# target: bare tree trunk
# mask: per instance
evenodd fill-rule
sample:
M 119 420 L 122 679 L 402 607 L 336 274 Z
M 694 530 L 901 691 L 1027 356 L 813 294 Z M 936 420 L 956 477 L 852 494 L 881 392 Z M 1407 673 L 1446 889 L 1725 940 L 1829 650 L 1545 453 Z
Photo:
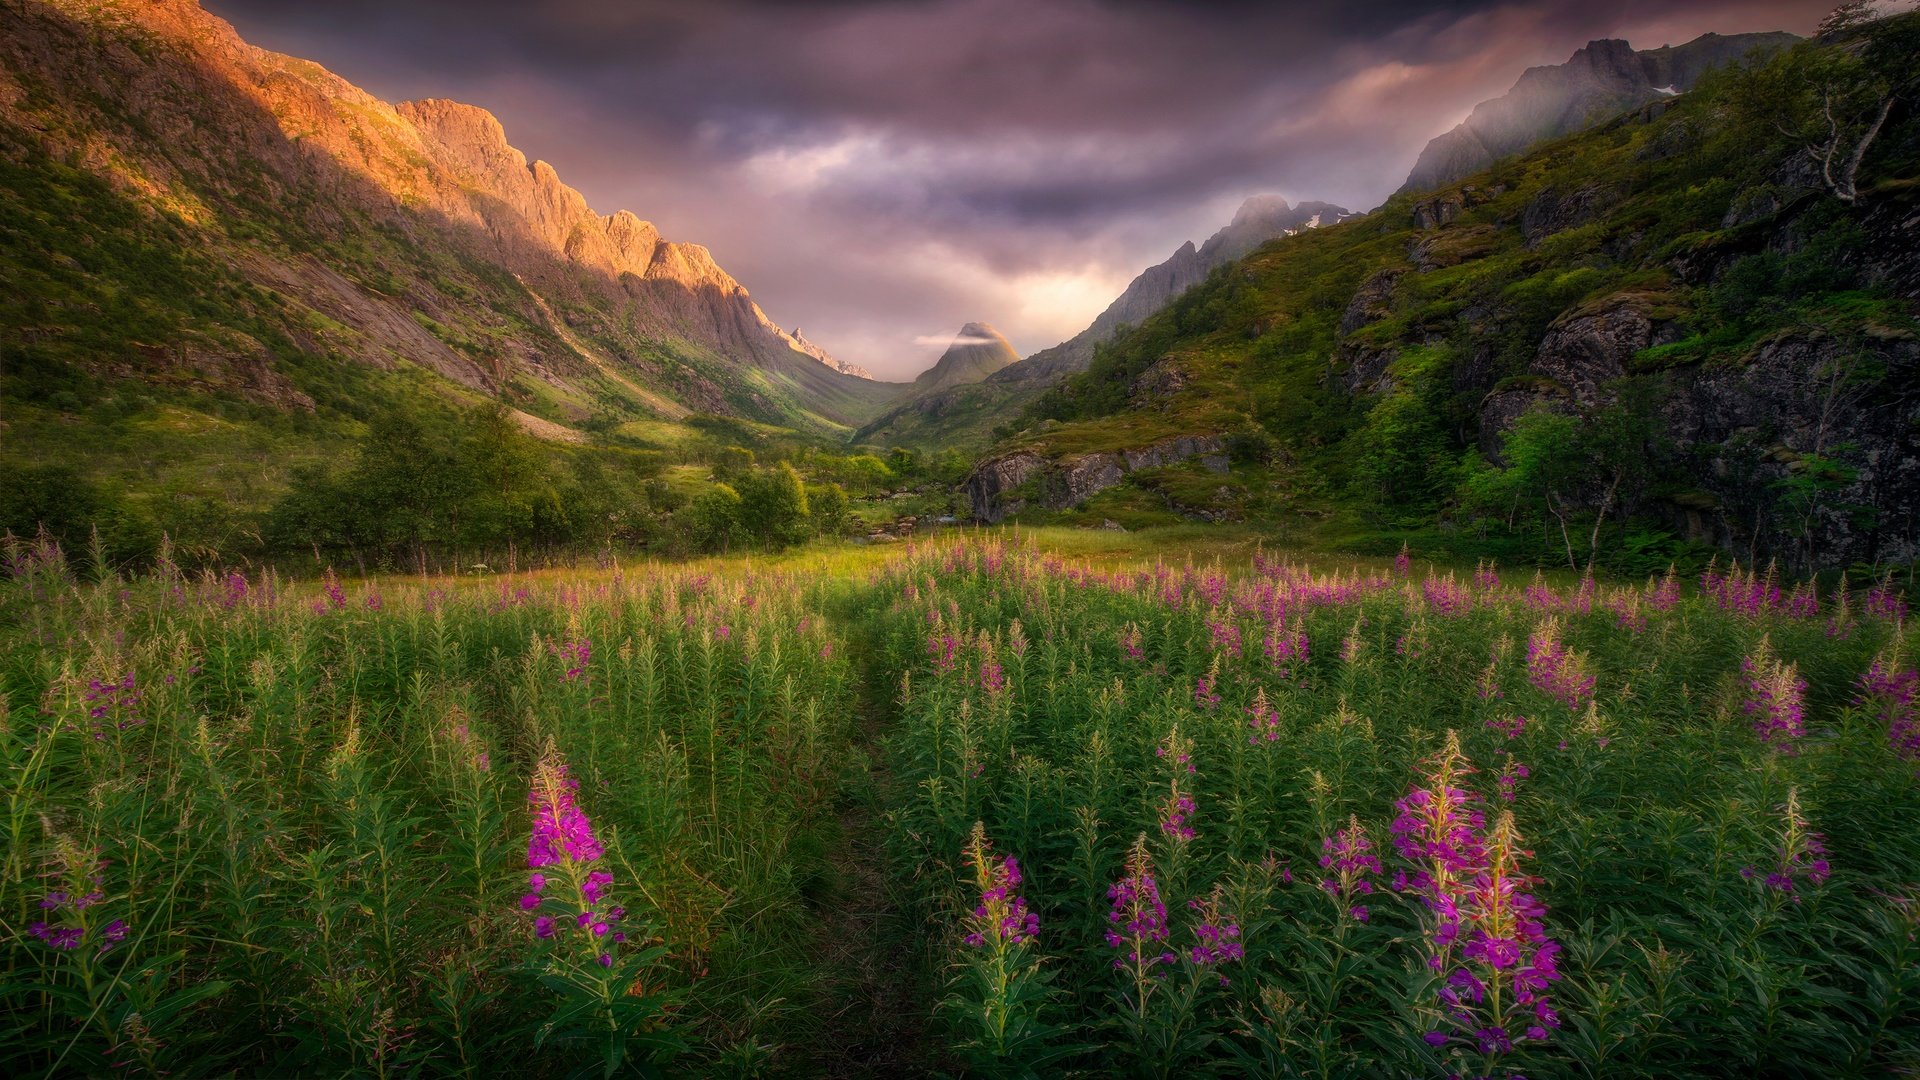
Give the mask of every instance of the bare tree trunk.
M 1569 528 L 1566 518 L 1560 509 L 1555 506 L 1552 494 L 1549 492 L 1546 499 L 1548 508 L 1553 514 L 1560 526 L 1570 570 L 1578 571 L 1578 567 L 1571 544 Z
M 1618 488 L 1624 476 L 1624 469 L 1617 468 L 1602 503 L 1596 515 L 1596 521 L 1590 537 L 1590 547 L 1589 568 L 1590 570 L 1597 556 L 1598 539 L 1604 522 L 1614 503 Z

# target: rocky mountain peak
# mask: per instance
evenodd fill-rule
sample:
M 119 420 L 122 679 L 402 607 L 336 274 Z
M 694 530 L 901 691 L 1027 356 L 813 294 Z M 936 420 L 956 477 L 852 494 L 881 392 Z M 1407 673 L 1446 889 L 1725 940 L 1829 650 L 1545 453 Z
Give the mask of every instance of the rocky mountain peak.
M 939 360 L 915 379 L 915 386 L 922 390 L 962 385 L 977 382 L 1020 360 L 1018 354 L 996 328 L 985 322 L 969 322 L 963 325 Z
M 1431 190 L 1472 174 L 1502 158 L 1517 154 L 1537 143 L 1571 133 L 1625 111 L 1691 88 L 1709 68 L 1742 61 L 1751 53 L 1777 50 L 1799 39 L 1784 33 L 1725 35 L 1707 34 L 1682 45 L 1638 52 L 1624 39 L 1600 39 L 1589 42 L 1562 64 L 1527 68 L 1507 94 L 1477 104 L 1465 122 L 1426 144 L 1401 192 Z

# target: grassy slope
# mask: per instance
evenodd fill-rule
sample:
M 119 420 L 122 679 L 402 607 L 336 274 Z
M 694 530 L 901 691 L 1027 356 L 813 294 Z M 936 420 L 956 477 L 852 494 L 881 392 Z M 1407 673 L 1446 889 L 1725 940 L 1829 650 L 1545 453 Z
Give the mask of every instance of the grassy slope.
M 1338 323 L 1358 287 L 1376 270 L 1405 268 L 1389 317 L 1355 333 L 1348 345 L 1397 350 L 1395 381 L 1448 386 L 1424 402 L 1450 430 L 1455 454 L 1472 444 L 1479 397 L 1503 380 L 1521 378 L 1548 326 L 1559 316 L 1623 294 L 1638 294 L 1696 330 L 1689 340 L 1647 356 L 1645 366 L 1733 362 L 1794 320 L 1842 333 L 1875 324 L 1912 325 L 1903 304 L 1848 289 L 1804 296 L 1774 324 L 1728 326 L 1705 308 L 1707 290 L 1678 282 L 1667 265 L 1679 256 L 1754 251 L 1773 221 L 1723 228 L 1722 218 L 1735 198 L 1769 190 L 1770 175 L 1787 154 L 1774 134 L 1755 123 L 1729 124 L 1726 115 L 1739 78 L 1722 74 L 1651 118 L 1643 112 L 1540 148 L 1443 191 L 1470 202 L 1458 220 L 1440 230 L 1422 231 L 1412 211 L 1425 196 L 1397 196 L 1366 217 L 1277 241 L 1215 275 L 1099 355 L 1089 371 L 1072 379 L 1026 414 L 1025 429 L 996 447 L 996 452 L 1027 448 L 1057 457 L 1140 446 L 1177 432 L 1261 430 L 1278 443 L 1277 465 L 1247 470 L 1252 487 L 1281 493 L 1269 508 L 1309 511 L 1301 531 L 1350 538 L 1366 530 L 1357 520 L 1369 499 L 1352 489 L 1358 444 L 1352 439 L 1382 398 L 1345 392 Z M 1519 226 L 1525 209 L 1543 190 L 1572 191 L 1594 186 L 1619 197 L 1594 220 L 1529 245 Z M 1882 198 L 1911 198 L 1913 121 L 1910 115 L 1885 136 L 1869 170 Z M 1141 407 L 1127 397 L 1136 377 L 1163 358 L 1188 376 L 1189 388 Z M 1102 493 L 1108 505 L 1152 505 L 1137 492 Z M 1418 245 L 1434 269 L 1411 273 L 1408 253 Z

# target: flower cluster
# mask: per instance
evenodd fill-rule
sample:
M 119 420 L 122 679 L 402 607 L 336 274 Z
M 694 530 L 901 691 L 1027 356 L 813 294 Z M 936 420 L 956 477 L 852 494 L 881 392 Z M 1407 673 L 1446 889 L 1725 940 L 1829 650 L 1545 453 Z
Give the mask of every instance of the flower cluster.
M 1857 702 L 1864 707 L 1872 709 L 1885 726 L 1890 745 L 1899 756 L 1911 760 L 1920 760 L 1920 670 L 1903 666 L 1898 651 L 1877 655 L 1857 684 Z
M 1036 939 L 1039 928 L 1038 916 L 1027 907 L 1026 899 L 1017 892 L 1023 880 L 1017 861 L 1013 856 L 998 858 L 991 854 L 983 823 L 976 822 L 965 853 L 969 863 L 973 867 L 980 898 L 970 918 L 966 944 L 978 948 L 996 948 L 1022 944 Z
M 1242 656 L 1242 635 L 1240 626 L 1229 618 L 1217 618 L 1210 616 L 1205 620 L 1210 634 L 1211 647 L 1217 651 L 1223 651 L 1229 656 L 1237 659 Z
M 1509 1052 L 1518 1042 L 1546 1040 L 1561 1023 L 1546 992 L 1561 976 L 1556 966 L 1560 945 L 1547 937 L 1544 926 L 1545 906 L 1524 890 L 1538 879 L 1521 872 L 1520 859 L 1531 854 L 1521 849 L 1511 813 L 1503 813 L 1486 838 L 1483 865 L 1464 892 L 1453 920 L 1461 943 L 1460 962 L 1447 970 L 1439 995 L 1441 1011 L 1453 1033 L 1439 1027 L 1427 1033 L 1424 1040 L 1438 1048 L 1457 1038 L 1467 1041 L 1479 1053 L 1491 1057 Z
M 534 807 L 528 850 L 529 890 L 520 900 L 521 909 L 533 913 L 551 899 L 558 902 L 562 917 L 543 913 L 536 916 L 534 926 L 536 937 L 550 939 L 571 927 L 587 932 L 586 941 L 602 967 L 612 966 L 611 946 L 626 940 L 618 927 L 626 912 L 622 906 L 604 904 L 614 877 L 609 872 L 593 868 L 605 853 L 590 820 L 577 801 L 578 782 L 571 777 L 564 759 L 549 739 L 533 777 L 528 800 Z M 544 894 L 549 885 L 561 885 L 569 895 L 550 898 Z
M 551 647 L 555 655 L 567 666 L 563 676 L 565 680 L 572 681 L 581 677 L 585 672 L 592 655 L 592 646 L 590 641 L 584 638 L 578 641 L 568 641 Z
M 1191 928 L 1195 940 L 1186 953 L 1196 967 L 1208 968 L 1243 959 L 1245 954 L 1239 924 L 1222 912 L 1222 890 L 1217 884 L 1207 900 L 1193 899 L 1188 901 L 1188 907 L 1197 913 L 1197 920 Z M 1224 987 L 1230 983 L 1226 975 L 1219 975 L 1219 984 Z
M 1131 968 L 1141 976 L 1159 964 L 1172 963 L 1178 958 L 1162 946 L 1168 937 L 1167 910 L 1161 898 L 1143 836 L 1136 841 L 1129 854 L 1123 877 L 1109 889 L 1107 895 L 1111 905 L 1107 918 L 1109 925 L 1105 935 L 1108 946 L 1120 952 L 1112 962 L 1115 969 Z
M 1528 778 L 1531 774 L 1528 766 L 1515 760 L 1510 752 L 1506 757 L 1505 766 L 1496 778 L 1498 797 L 1509 803 L 1515 801 L 1520 781 Z
M 1460 931 L 1461 905 L 1467 884 L 1483 869 L 1485 853 L 1478 831 L 1484 826 L 1484 815 L 1477 807 L 1479 797 L 1458 786 L 1472 770 L 1461 751 L 1457 733 L 1450 731 L 1442 751 L 1429 762 L 1424 786 L 1414 788 L 1395 804 L 1398 814 L 1391 826 L 1393 846 L 1410 868 L 1397 871 L 1392 882 L 1396 891 L 1417 895 L 1429 911 L 1429 966 L 1437 972 L 1445 968 Z
M 83 698 L 86 705 L 94 740 L 104 740 L 109 730 L 122 731 L 145 724 L 141 713 L 142 695 L 133 672 L 117 680 L 90 679 Z
M 1755 616 L 1784 609 L 1783 594 L 1777 583 L 1774 569 L 1770 566 L 1763 576 L 1750 569 L 1743 571 L 1737 560 L 1725 574 L 1719 571 L 1716 564 L 1710 563 L 1701 578 L 1701 591 L 1725 611 L 1751 616 Z
M 933 658 L 936 672 L 944 673 L 953 671 L 957 665 L 957 657 L 962 642 L 952 634 L 942 633 L 929 637 L 926 652 Z
M 1782 663 L 1774 654 L 1767 637 L 1763 636 L 1754 653 L 1743 660 L 1742 671 L 1747 687 L 1741 707 L 1750 719 L 1754 731 L 1761 741 L 1783 751 L 1791 752 L 1795 743 L 1804 733 L 1805 699 L 1808 683 L 1798 676 L 1795 665 Z
M 1369 920 L 1369 907 L 1358 902 L 1360 898 L 1371 894 L 1374 888 L 1370 877 L 1383 873 L 1382 863 L 1373 852 L 1373 845 L 1365 828 L 1355 816 L 1350 817 L 1348 826 L 1322 841 L 1322 855 L 1318 864 L 1329 874 L 1321 880 L 1321 888 L 1336 899 L 1341 910 L 1356 921 L 1365 922 Z
M 1421 584 L 1421 595 L 1428 609 L 1434 613 L 1443 616 L 1455 616 L 1464 614 L 1471 610 L 1473 602 L 1473 594 L 1457 582 L 1453 574 L 1449 573 L 1443 577 L 1426 577 Z
M 1867 591 L 1863 600 L 1862 607 L 1866 614 L 1892 622 L 1903 622 L 1908 614 L 1908 604 L 1901 591 L 1894 585 L 1890 572 Z
M 1284 679 L 1303 674 L 1310 657 L 1310 641 L 1304 626 L 1297 623 L 1291 626 L 1276 620 L 1265 637 L 1263 644 L 1265 655 L 1279 676 Z
M 1594 693 L 1595 677 L 1587 672 L 1584 656 L 1564 644 L 1560 638 L 1560 625 L 1557 618 L 1549 617 L 1543 621 L 1529 637 L 1527 655 L 1528 677 L 1534 687 L 1576 712 L 1590 701 Z
M 1119 641 L 1123 650 L 1129 659 L 1137 661 L 1144 660 L 1143 636 L 1138 626 L 1130 622 L 1120 634 Z
M 1404 578 L 1409 577 L 1411 570 L 1411 560 L 1409 546 L 1404 542 L 1402 547 L 1393 560 L 1394 573 L 1399 577 Z
M 1647 596 L 1647 604 L 1656 611 L 1665 612 L 1672 610 L 1678 603 L 1681 597 L 1681 589 L 1676 566 L 1671 563 L 1664 577 L 1656 584 L 1650 581 Z
M 1248 745 L 1257 745 L 1260 741 L 1275 742 L 1279 740 L 1281 733 L 1281 715 L 1273 707 L 1264 692 L 1264 688 L 1256 689 L 1256 695 L 1248 710 L 1250 733 L 1248 737 Z
M 128 927 L 124 920 L 118 918 L 96 926 L 87 912 L 105 900 L 104 873 L 107 863 L 99 858 L 97 851 L 62 838 L 57 843 L 54 868 L 50 874 L 56 883 L 38 903 L 44 918 L 28 924 L 27 933 L 50 948 L 61 951 L 71 951 L 92 944 L 98 953 L 108 952 L 127 937 Z
M 1473 578 L 1474 584 L 1484 592 L 1491 592 L 1498 589 L 1501 584 L 1501 579 L 1496 565 L 1491 560 L 1481 560 L 1477 563 Z
M 1487 721 L 1485 726 L 1490 729 L 1501 732 L 1508 740 L 1512 740 L 1520 736 L 1526 729 L 1530 721 L 1525 715 L 1512 715 L 1503 717 L 1496 717 Z

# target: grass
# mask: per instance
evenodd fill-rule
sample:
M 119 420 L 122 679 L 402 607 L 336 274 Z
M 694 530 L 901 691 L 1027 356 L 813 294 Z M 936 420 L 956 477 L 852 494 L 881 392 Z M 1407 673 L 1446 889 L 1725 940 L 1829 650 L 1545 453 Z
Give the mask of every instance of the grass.
M 0 773 L 10 845 L 0 876 L 0 999 L 11 1071 L 366 1072 L 543 1074 L 607 1061 L 687 1073 L 1040 1072 L 1425 1075 L 1513 1068 L 1538 1076 L 1728 1075 L 1773 1067 L 1861 1076 L 1920 1064 L 1910 889 L 1920 873 L 1920 782 L 1886 726 L 1907 705 L 1860 695 L 1869 663 L 1904 670 L 1893 597 L 1879 592 L 1794 609 L 1750 575 L 1684 599 L 1662 587 L 1540 579 L 1523 589 L 1377 559 L 1314 568 L 1285 560 L 1256 529 L 1189 525 L 1132 532 L 1014 527 L 876 546 L 814 544 L 774 556 L 524 574 L 293 583 L 237 576 L 76 582 L 53 551 L 13 549 L 0 597 Z M 1508 855 L 1545 907 L 1542 933 L 1560 943 L 1556 1032 L 1487 1053 L 1447 1014 L 1422 961 L 1437 946 L 1419 894 L 1388 888 L 1392 869 L 1417 869 L 1387 844 L 1394 800 L 1421 786 L 1451 737 L 1474 769 L 1457 784 L 1484 799 L 1489 844 L 1509 809 L 1526 851 Z M 1116 973 L 1105 935 L 1110 884 L 1154 874 L 1175 959 Z M 1353 817 L 1386 862 L 1359 922 L 1317 888 L 1320 842 Z M 601 848 L 545 857 L 528 888 L 529 814 L 564 791 L 562 768 Z M 1014 854 L 1039 938 L 1010 940 L 968 913 Z M 1746 703 L 1787 664 L 1783 694 L 1804 678 L 1804 731 L 1764 740 Z M 1791 895 L 1740 874 L 1822 833 L 1832 879 L 1799 876 Z M 1191 955 L 1194 927 L 1210 928 L 1239 949 Z M 1184 795 L 1191 838 L 1159 827 Z M 581 910 L 611 923 L 606 938 L 569 926 Z

